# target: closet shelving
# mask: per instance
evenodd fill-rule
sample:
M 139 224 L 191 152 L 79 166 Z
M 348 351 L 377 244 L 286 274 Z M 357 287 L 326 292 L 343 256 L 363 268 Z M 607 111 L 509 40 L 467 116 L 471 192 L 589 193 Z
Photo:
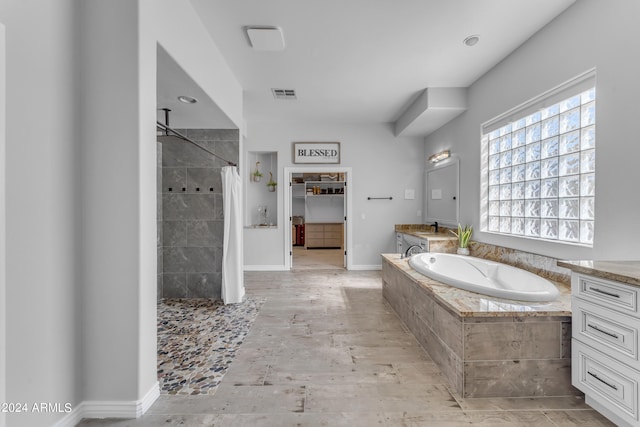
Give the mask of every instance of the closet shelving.
M 344 197 L 344 181 L 307 181 L 302 184 L 296 184 L 294 185 L 304 186 L 302 191 L 304 197 Z

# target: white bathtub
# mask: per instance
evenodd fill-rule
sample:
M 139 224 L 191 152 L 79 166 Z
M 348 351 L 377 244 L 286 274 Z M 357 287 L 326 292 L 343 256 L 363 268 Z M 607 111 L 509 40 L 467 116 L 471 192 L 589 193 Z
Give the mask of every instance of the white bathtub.
M 559 294 L 558 289 L 549 281 L 532 273 L 518 268 L 487 260 L 473 257 L 450 254 L 436 253 L 420 253 L 413 256 L 409 259 L 410 266 L 423 275 L 452 286 L 466 290 L 496 297 L 522 301 L 537 302 L 549 302 L 555 300 Z

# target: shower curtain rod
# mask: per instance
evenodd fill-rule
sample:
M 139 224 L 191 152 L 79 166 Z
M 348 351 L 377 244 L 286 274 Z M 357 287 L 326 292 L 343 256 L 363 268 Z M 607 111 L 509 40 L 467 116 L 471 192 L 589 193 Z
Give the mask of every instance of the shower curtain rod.
M 237 164 L 226 159 L 216 154 L 185 136 L 173 129 L 162 123 L 157 120 L 157 129 L 164 131 L 168 136 L 168 132 L 170 132 L 179 138 L 194 145 L 204 151 L 227 163 L 230 166 L 237 166 Z

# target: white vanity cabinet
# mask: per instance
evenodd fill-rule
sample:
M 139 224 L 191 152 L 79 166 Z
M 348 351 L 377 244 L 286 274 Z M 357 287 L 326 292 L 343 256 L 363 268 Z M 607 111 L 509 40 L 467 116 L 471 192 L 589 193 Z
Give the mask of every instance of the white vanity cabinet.
M 639 401 L 640 367 L 639 348 L 640 314 L 638 306 L 640 287 L 573 271 L 572 276 L 572 384 L 585 393 L 586 403 L 620 426 L 640 426 Z

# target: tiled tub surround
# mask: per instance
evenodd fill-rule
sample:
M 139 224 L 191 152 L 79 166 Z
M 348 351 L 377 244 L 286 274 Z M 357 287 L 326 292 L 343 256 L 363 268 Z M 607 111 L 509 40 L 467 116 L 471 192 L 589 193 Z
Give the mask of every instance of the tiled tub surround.
M 221 277 L 223 230 L 223 217 L 221 168 L 227 164 L 190 144 L 176 138 L 162 139 L 162 261 L 163 269 L 161 298 L 221 298 Z M 231 161 L 238 162 L 239 154 L 239 134 L 237 130 L 188 129 L 178 131 L 213 152 Z
M 416 272 L 398 254 L 383 255 L 383 295 L 408 328 L 437 364 L 455 391 L 465 398 L 496 397 L 528 397 L 574 395 L 580 394 L 571 384 L 571 312 L 570 289 L 566 283 L 555 282 L 561 294 L 556 302 L 541 304 L 528 304 L 489 297 L 455 288 L 430 279 Z

